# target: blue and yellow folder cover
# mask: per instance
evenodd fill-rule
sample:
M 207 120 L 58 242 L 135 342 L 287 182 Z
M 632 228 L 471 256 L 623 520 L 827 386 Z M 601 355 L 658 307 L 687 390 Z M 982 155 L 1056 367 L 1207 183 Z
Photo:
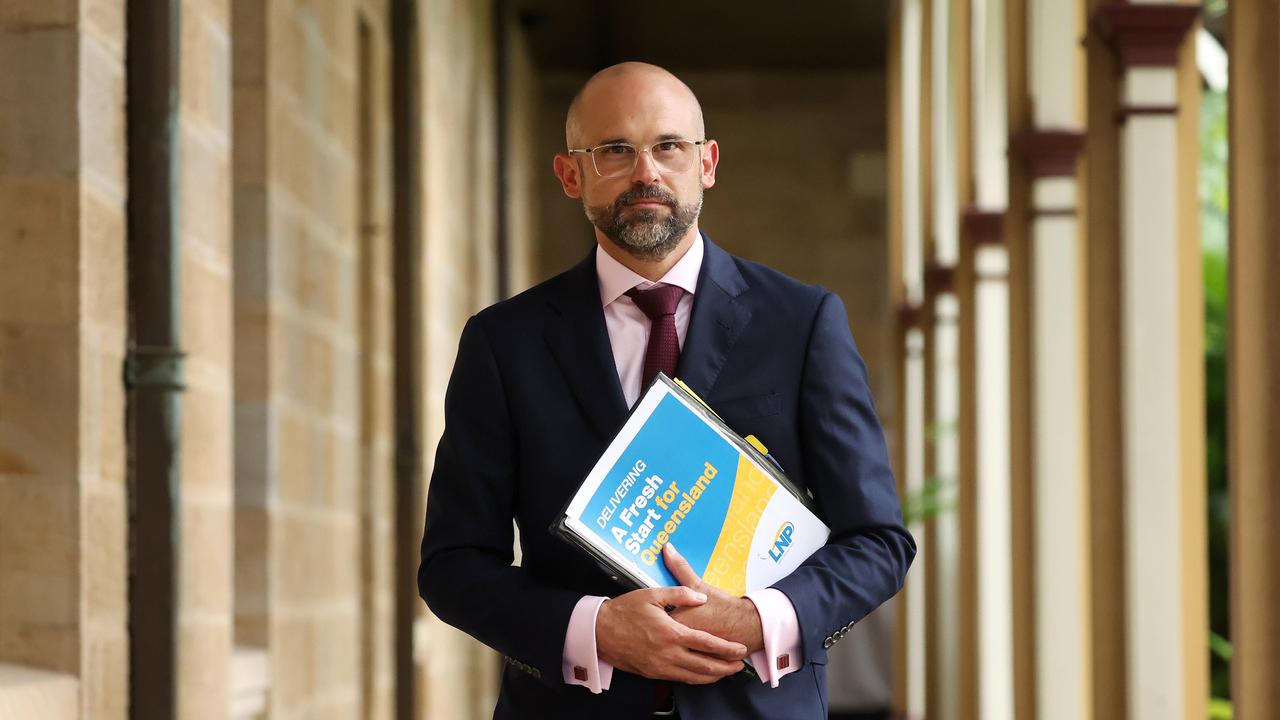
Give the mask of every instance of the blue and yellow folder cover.
M 658 374 L 568 504 L 562 517 L 551 529 L 596 557 L 615 579 L 640 588 L 678 585 L 662 560 L 662 545 L 672 541 L 702 579 L 734 595 L 764 588 L 786 576 L 826 541 L 830 530 L 812 511 L 810 498 L 798 489 L 754 437 L 741 438 L 680 381 Z

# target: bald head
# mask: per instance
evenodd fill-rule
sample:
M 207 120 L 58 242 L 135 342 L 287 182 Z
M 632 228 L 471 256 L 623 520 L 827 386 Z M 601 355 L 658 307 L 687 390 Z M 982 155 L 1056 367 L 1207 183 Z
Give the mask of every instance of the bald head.
M 605 68 L 593 75 L 576 94 L 567 113 L 565 128 L 567 146 L 572 148 L 613 138 L 615 128 L 640 114 L 659 115 L 656 119 L 666 123 L 684 126 L 683 133 L 696 134 L 691 139 L 704 139 L 705 129 L 701 107 L 692 90 L 672 73 L 656 65 L 638 62 L 625 62 Z M 643 142 L 644 138 L 630 138 L 636 142 Z M 672 128 L 672 132 L 681 132 L 681 128 Z

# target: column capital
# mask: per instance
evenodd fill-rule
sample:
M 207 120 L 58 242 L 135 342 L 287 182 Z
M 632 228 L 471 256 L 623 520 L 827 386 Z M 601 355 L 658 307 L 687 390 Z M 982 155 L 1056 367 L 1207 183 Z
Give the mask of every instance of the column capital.
M 924 284 L 926 296 L 931 299 L 943 294 L 955 292 L 955 279 L 956 269 L 954 265 L 943 264 L 935 259 L 928 262 L 924 269 Z
M 964 236 L 970 238 L 975 245 L 990 244 L 1004 244 L 1004 210 L 986 210 L 970 205 L 963 210 L 961 221 L 961 229 Z
M 1076 170 L 1076 161 L 1084 146 L 1085 134 L 1082 130 L 1068 129 L 1057 129 L 1053 130 L 1029 127 L 1012 134 L 1008 145 L 1018 155 L 1022 157 L 1032 180 L 1055 177 L 1074 177 Z
M 922 308 L 919 304 L 908 302 L 903 302 L 898 307 L 897 312 L 899 327 L 903 330 L 917 329 L 923 327 Z
M 1172 67 L 1177 66 L 1179 46 L 1201 13 L 1201 5 L 1113 2 L 1099 7 L 1092 19 L 1093 30 L 1111 46 L 1123 68 L 1139 66 Z

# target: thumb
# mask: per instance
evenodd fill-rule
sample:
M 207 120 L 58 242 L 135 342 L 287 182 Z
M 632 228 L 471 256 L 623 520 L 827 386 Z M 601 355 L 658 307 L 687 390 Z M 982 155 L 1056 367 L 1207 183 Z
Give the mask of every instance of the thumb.
M 707 595 L 684 586 L 657 588 L 656 597 L 657 604 L 667 607 L 685 607 L 701 605 L 707 601 Z
M 692 568 L 686 559 L 678 553 L 673 543 L 669 542 L 664 545 L 663 552 L 664 563 L 669 571 L 681 585 L 696 589 L 701 589 L 702 580 Z

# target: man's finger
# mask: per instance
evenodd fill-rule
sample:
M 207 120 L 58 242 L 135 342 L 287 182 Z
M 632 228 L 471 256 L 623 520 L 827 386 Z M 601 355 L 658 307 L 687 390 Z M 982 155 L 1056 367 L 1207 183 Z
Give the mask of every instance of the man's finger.
M 674 666 L 698 675 L 718 678 L 734 674 L 743 668 L 743 663 L 739 661 L 730 661 L 684 649 L 676 658 L 671 661 Z
M 655 603 L 664 607 L 685 607 L 701 605 L 707 601 L 707 595 L 685 586 L 672 587 L 655 589 L 654 598 Z
M 719 681 L 724 676 L 702 674 L 673 664 L 669 665 L 654 674 L 654 679 L 666 680 L 694 685 L 705 685 Z
M 726 640 L 704 631 L 685 628 L 682 632 L 680 638 L 680 644 L 691 650 L 729 660 L 740 660 L 746 658 L 748 654 L 745 646 L 740 643 Z
M 702 580 L 694 571 L 688 562 L 678 552 L 671 541 L 664 545 L 663 551 L 665 564 L 676 580 L 685 586 L 697 589 L 701 589 Z

